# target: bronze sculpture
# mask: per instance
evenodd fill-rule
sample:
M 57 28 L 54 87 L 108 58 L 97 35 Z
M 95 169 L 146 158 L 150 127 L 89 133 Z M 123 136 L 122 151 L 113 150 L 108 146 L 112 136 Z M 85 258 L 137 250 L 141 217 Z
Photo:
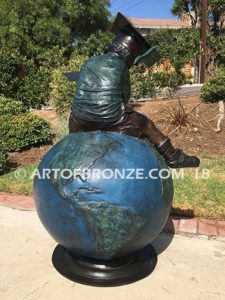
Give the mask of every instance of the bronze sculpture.
M 72 105 L 72 111 L 70 116 L 69 125 L 70 133 L 81 131 L 110 131 L 117 132 L 142 138 L 147 138 L 164 158 L 168 165 L 172 168 L 199 167 L 200 162 L 197 157 L 186 155 L 182 150 L 173 148 L 170 139 L 161 132 L 150 119 L 130 108 L 128 104 L 131 89 L 129 73 L 129 69 L 135 64 L 142 62 L 151 67 L 160 57 L 156 49 L 149 44 L 136 30 L 126 18 L 119 12 L 114 23 L 112 30 L 116 36 L 107 50 L 105 54 L 93 57 L 86 61 L 82 67 L 75 96 Z
M 157 253 L 150 244 L 153 240 L 162 230 L 170 213 L 173 196 L 173 184 L 171 176 L 162 178 L 161 171 L 168 171 L 168 167 L 164 160 L 155 150 L 153 143 L 171 167 L 197 166 L 199 162 L 198 158 L 186 156 L 181 150 L 175 150 L 168 139 L 157 129 L 152 121 L 131 109 L 127 106 L 130 96 L 130 82 L 128 69 L 135 63 L 144 62 L 151 67 L 159 58 L 158 54 L 120 13 L 112 30 L 117 34 L 106 54 L 91 58 L 82 67 L 74 100 L 69 124 L 70 134 L 53 146 L 44 157 L 38 167 L 40 174 L 45 170 L 51 170 L 49 177 L 41 178 L 36 176 L 34 182 L 34 196 L 38 214 L 43 224 L 58 244 L 53 253 L 52 260 L 54 266 L 62 275 L 76 282 L 97 286 L 114 286 L 132 283 L 145 277 L 153 272 L 157 262 Z M 103 176 L 107 170 L 114 174 L 123 174 L 124 170 L 135 172 L 141 170 L 142 176 L 137 175 L 132 178 L 128 176 Z M 78 170 L 89 171 L 90 176 L 84 174 Z M 71 73 L 68 75 L 76 78 L 78 74 Z M 99 176 L 95 176 L 93 172 L 100 171 Z M 152 143 L 140 138 L 147 137 Z M 155 171 L 153 178 L 151 171 Z

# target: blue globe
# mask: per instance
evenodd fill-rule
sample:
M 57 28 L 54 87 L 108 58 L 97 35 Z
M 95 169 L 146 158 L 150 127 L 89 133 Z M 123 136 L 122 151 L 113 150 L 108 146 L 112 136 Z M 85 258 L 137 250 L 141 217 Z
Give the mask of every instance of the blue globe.
M 38 214 L 43 224 L 52 237 L 62 246 L 73 251 L 78 254 L 97 259 L 108 260 L 125 256 L 142 248 L 151 242 L 161 231 L 169 215 L 173 196 L 173 186 L 171 176 L 169 176 L 168 168 L 164 161 L 149 142 L 130 136 L 122 134 L 105 132 L 80 132 L 69 135 L 52 147 L 42 160 L 37 170 L 34 182 L 34 195 Z

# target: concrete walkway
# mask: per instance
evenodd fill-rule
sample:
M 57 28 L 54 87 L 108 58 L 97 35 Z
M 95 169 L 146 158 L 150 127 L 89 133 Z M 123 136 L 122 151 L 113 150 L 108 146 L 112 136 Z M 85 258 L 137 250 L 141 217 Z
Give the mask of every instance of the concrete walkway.
M 207 220 L 209 219 L 187 217 L 179 216 L 170 216 L 162 232 L 170 233 L 191 234 L 201 235 L 205 235 L 209 237 L 225 237 L 225 221 Z M 29 211 L 36 210 L 34 200 L 32 196 L 19 195 L 8 193 L 4 193 L 0 192 L 0 205 L 5 206 L 16 209 L 21 210 Z
M 179 235 L 172 236 L 170 235 L 161 235 L 155 240 L 154 245 L 159 254 L 156 268 L 152 275 L 145 279 L 131 285 L 113 288 L 98 288 L 81 285 L 68 280 L 58 274 L 51 264 L 51 257 L 55 244 L 54 240 L 50 237 L 41 224 L 35 212 L 29 211 L 22 211 L 0 206 L 0 300 L 42 299 L 98 300 L 131 300 L 172 299 L 225 299 L 225 242 L 223 237 L 216 240 L 201 236 L 188 237 Z

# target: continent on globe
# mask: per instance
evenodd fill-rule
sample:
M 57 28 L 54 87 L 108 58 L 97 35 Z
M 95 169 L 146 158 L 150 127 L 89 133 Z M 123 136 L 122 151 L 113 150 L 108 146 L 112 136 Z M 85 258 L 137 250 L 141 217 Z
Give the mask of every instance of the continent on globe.
M 79 254 L 97 259 L 110 260 L 134 252 L 150 243 L 161 231 L 169 215 L 173 194 L 172 177 L 165 179 L 160 178 L 159 173 L 162 168 L 168 170 L 167 165 L 149 142 L 131 136 L 114 133 L 100 132 L 75 133 L 70 134 L 52 148 L 43 159 L 39 167 L 40 175 L 44 169 L 57 170 L 111 170 L 114 175 L 117 169 L 121 171 L 138 170 L 143 170 L 142 178 L 132 178 L 113 176 L 109 178 L 102 176 L 85 178 L 71 172 L 70 176 L 62 176 L 61 172 L 52 172 L 49 179 L 35 178 L 34 187 L 34 192 L 38 215 L 46 228 L 59 244 Z M 149 175 L 149 170 L 156 170 L 153 180 Z

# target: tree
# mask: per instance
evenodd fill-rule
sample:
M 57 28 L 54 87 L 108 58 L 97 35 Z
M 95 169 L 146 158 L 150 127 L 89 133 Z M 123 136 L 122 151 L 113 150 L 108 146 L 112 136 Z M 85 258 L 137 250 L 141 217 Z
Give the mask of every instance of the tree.
M 9 97 L 16 98 L 24 103 L 28 107 L 38 107 L 48 100 L 49 83 L 52 75 L 52 70 L 62 65 L 67 64 L 72 54 L 79 46 L 82 42 L 89 39 L 90 43 L 95 41 L 95 45 L 98 45 L 97 51 L 100 51 L 100 43 L 96 43 L 100 36 L 105 44 L 108 37 L 104 35 L 110 24 L 109 18 L 110 14 L 108 10 L 109 0 L 4 0 L 0 0 L 0 94 Z M 91 44 L 91 52 L 96 51 Z M 93 36 L 98 32 L 96 38 Z
M 169 29 L 161 30 L 152 35 L 148 36 L 148 40 L 152 45 L 156 46 L 163 59 L 168 59 L 174 68 L 175 68 L 176 72 L 181 73 L 181 69 L 193 59 L 197 59 L 200 53 L 199 46 L 200 45 L 199 32 L 197 29 L 189 28 L 184 28 L 180 29 L 174 30 Z
M 87 38 L 83 38 L 79 40 L 77 52 L 79 53 L 77 54 L 84 55 L 90 57 L 97 55 L 99 55 L 105 52 L 106 47 L 110 44 L 113 37 L 113 34 L 110 32 L 104 32 L 100 30 L 92 34 Z
M 190 20 L 192 27 L 196 27 L 198 26 L 201 19 L 202 8 L 201 7 L 201 0 L 175 0 L 173 5 L 172 8 L 172 13 L 180 18 L 188 17 Z M 211 31 L 216 35 L 218 35 L 223 31 L 225 19 L 225 4 L 224 0 L 208 0 L 208 26 L 210 31 Z
M 192 27 L 196 27 L 198 23 L 200 12 L 200 1 L 202 0 L 175 0 L 171 10 L 173 14 L 173 15 L 177 16 L 181 19 L 185 17 L 188 17 L 190 20 Z
M 3 0 L 0 3 L 0 47 L 23 56 L 29 59 L 33 59 L 37 66 L 43 59 L 44 53 L 50 49 L 57 47 L 64 50 L 63 54 L 69 56 L 77 39 L 87 37 L 98 30 L 106 30 L 109 25 L 109 12 L 107 9 L 109 5 L 109 0 L 85 0 L 83 1 L 75 0 Z
M 224 63 L 224 59 L 225 35 L 225 0 L 208 0 L 208 23 L 207 54 L 207 61 L 206 65 L 207 75 L 210 76 L 213 74 L 218 65 Z M 186 17 L 190 19 L 191 26 L 195 28 L 199 28 L 201 20 L 202 7 L 201 6 L 201 0 L 175 0 L 172 9 L 172 13 L 182 19 L 182 18 Z

